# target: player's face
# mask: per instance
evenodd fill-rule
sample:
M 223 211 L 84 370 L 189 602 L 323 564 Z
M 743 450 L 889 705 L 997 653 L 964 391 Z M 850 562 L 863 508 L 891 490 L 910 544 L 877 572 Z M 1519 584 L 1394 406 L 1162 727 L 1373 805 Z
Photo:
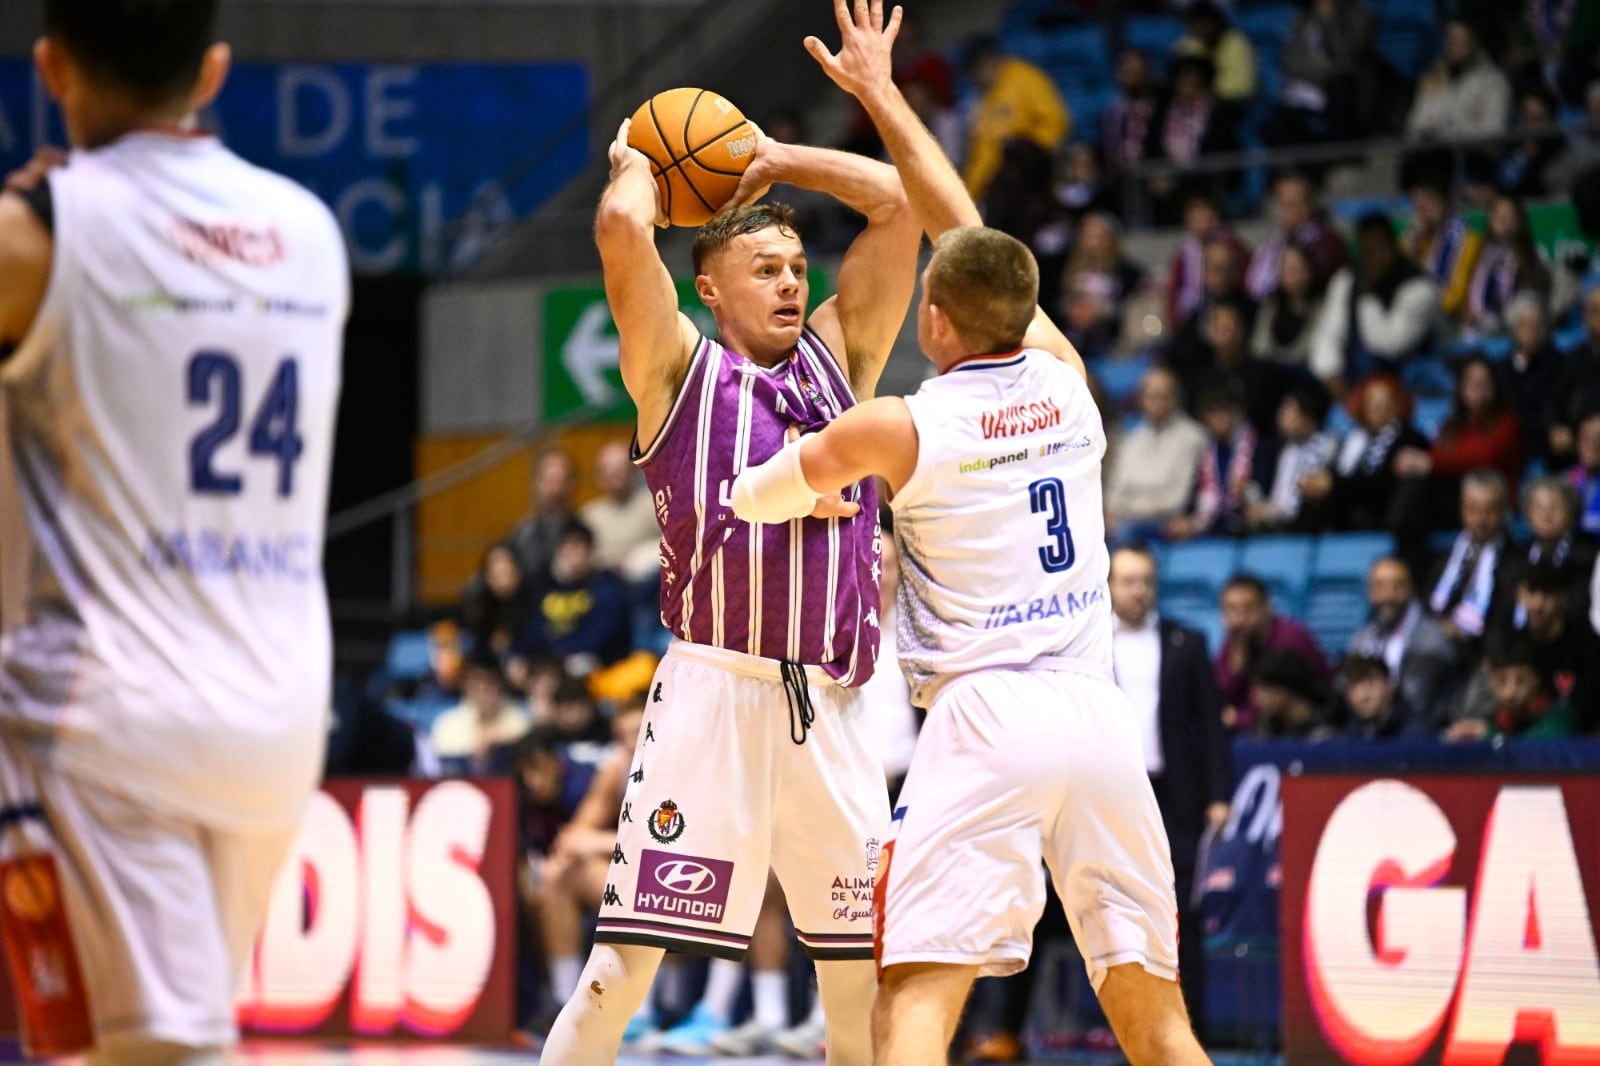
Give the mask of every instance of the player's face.
M 809 295 L 806 254 L 798 235 L 775 226 L 734 238 L 706 267 L 711 283 L 708 304 L 730 346 L 751 358 L 764 362 L 788 354 L 799 340 Z

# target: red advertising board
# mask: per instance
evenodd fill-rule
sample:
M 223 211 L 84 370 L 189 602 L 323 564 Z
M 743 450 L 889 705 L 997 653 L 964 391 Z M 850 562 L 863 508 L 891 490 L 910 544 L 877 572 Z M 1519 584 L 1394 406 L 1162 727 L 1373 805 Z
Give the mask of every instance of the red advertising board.
M 1590 777 L 1552 777 L 1308 775 L 1283 780 L 1282 903 L 1285 1048 L 1287 1066 L 1445 1064 L 1449 1066 L 1498 1066 L 1502 1063 L 1600 1064 L 1600 977 L 1593 920 L 1600 911 L 1600 781 Z
M 333 781 L 313 796 L 277 883 L 238 1000 L 240 1026 L 248 1033 L 340 1038 L 408 1037 L 500 1042 L 512 1031 L 516 929 L 514 878 L 516 805 L 511 781 Z

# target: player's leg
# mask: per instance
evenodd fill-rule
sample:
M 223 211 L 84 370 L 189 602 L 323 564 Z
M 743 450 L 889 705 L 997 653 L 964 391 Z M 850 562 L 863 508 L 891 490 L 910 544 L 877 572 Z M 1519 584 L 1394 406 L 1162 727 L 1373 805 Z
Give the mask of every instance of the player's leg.
M 1200 1046 L 1193 1032 L 1178 981 L 1150 973 L 1141 963 L 1131 962 L 1113 966 L 1108 969 L 1098 991 L 1099 999 L 1123 1052 L 1134 1066 L 1209 1066 L 1210 1060 Z
M 871 750 L 862 727 L 860 705 L 855 694 L 814 678 L 809 690 L 817 713 L 804 745 L 781 738 L 778 765 L 783 785 L 776 800 L 771 863 L 784 891 L 799 943 L 816 964 L 827 1026 L 828 1063 L 850 1065 L 871 1063 L 871 1011 L 875 988 L 872 948 L 873 879 L 888 826 L 887 789 L 880 761 Z
M 639 945 L 596 943 L 580 975 L 578 989 L 559 1014 L 539 1060 L 551 1066 L 589 1066 L 599 1063 L 616 1061 L 627 1025 L 648 996 L 654 975 L 665 952 L 660 948 Z
M 880 984 L 873 1025 L 876 1066 L 920 1066 L 948 1062 L 947 1053 L 971 987 L 979 973 L 979 966 L 932 963 L 908 963 L 886 967 Z
M 1209 1062 L 1192 1031 L 1178 983 L 1177 906 L 1169 844 L 1144 765 L 1134 719 L 1121 692 L 1110 682 L 1083 678 L 1066 681 L 1058 700 L 1066 730 L 1062 747 L 1073 754 L 1062 801 L 1048 829 L 1047 862 L 1092 983 L 1123 1050 L 1135 1066 L 1194 1066 Z

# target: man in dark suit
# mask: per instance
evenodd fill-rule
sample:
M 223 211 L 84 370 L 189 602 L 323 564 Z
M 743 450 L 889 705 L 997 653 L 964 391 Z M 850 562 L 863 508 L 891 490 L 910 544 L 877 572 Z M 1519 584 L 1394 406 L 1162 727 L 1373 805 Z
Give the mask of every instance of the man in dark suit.
M 1180 915 L 1179 955 L 1184 995 L 1197 1030 L 1203 1034 L 1203 937 L 1193 895 L 1198 847 L 1207 825 L 1219 827 L 1227 820 L 1233 784 L 1228 745 L 1222 721 L 1222 703 L 1203 634 L 1156 615 L 1158 573 L 1154 557 L 1143 547 L 1124 547 L 1112 555 L 1109 584 L 1113 613 L 1113 652 L 1117 684 L 1130 699 L 1144 742 L 1146 764 L 1171 845 Z

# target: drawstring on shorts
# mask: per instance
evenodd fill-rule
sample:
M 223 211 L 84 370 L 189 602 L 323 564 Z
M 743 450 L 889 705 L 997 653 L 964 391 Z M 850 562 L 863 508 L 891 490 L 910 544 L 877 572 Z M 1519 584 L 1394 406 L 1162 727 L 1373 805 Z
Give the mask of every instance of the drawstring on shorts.
M 780 664 L 780 673 L 789 706 L 791 740 L 798 745 L 804 745 L 809 730 L 815 722 L 815 712 L 811 700 L 805 666 L 784 659 Z

